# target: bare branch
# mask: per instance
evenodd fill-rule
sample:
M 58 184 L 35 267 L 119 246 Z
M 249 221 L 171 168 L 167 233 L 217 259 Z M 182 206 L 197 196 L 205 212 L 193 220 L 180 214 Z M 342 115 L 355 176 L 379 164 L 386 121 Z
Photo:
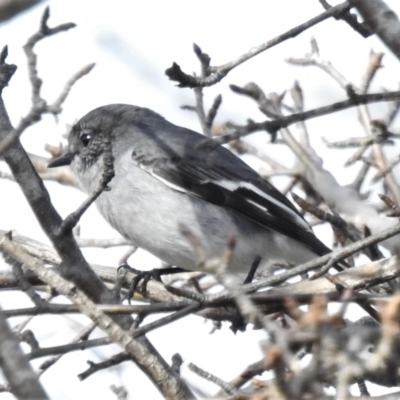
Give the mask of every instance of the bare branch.
M 0 250 L 24 265 L 31 270 L 42 280 L 75 303 L 85 315 L 92 319 L 95 323 L 109 335 L 110 339 L 122 345 L 129 354 L 134 359 L 143 364 L 143 367 L 148 369 L 148 373 L 153 375 L 157 382 L 157 386 L 162 393 L 169 399 L 195 399 L 191 393 L 173 374 L 169 374 L 165 366 L 156 357 L 152 356 L 149 351 L 140 341 L 133 339 L 129 333 L 120 327 L 108 316 L 98 309 L 94 303 L 73 284 L 65 280 L 54 272 L 46 268 L 37 260 L 27 254 L 22 247 L 12 242 L 4 235 L 0 240 Z
M 210 73 L 206 78 L 189 75 L 183 72 L 178 64 L 174 62 L 172 66 L 165 71 L 166 75 L 172 80 L 178 82 L 178 87 L 188 87 L 192 88 L 197 87 L 204 87 L 211 86 L 222 80 L 230 71 L 248 60 L 264 51 L 277 45 L 282 42 L 295 37 L 304 31 L 317 24 L 331 17 L 340 16 L 350 10 L 350 6 L 348 2 L 345 2 L 331 8 L 318 16 L 280 35 L 275 38 L 264 43 L 259 46 L 254 47 L 248 52 L 236 59 L 223 65 L 216 67 L 209 67 Z
M 218 144 L 224 144 L 255 132 L 262 131 L 266 131 L 270 133 L 274 133 L 281 128 L 286 127 L 298 122 L 326 115 L 362 104 L 367 104 L 384 101 L 392 101 L 400 99 L 400 92 L 382 92 L 373 94 L 355 95 L 353 98 L 314 109 L 308 111 L 292 114 L 288 116 L 281 117 L 271 121 L 267 121 L 259 123 L 251 122 L 244 126 L 236 126 L 231 130 L 234 132 L 212 139 Z M 205 148 L 213 144 L 209 141 L 204 143 Z
M 60 360 L 63 355 L 64 354 L 62 354 L 49 358 L 51 359 L 48 359 L 39 366 L 39 370 L 40 370 L 39 376 L 43 375 L 46 371 L 58 361 Z M 87 327 L 80 332 L 70 343 L 74 343 L 83 340 L 87 340 L 88 337 L 93 331 L 96 327 L 93 323 Z
M 44 357 L 51 355 L 64 355 L 74 351 L 83 350 L 90 348 L 103 346 L 108 345 L 113 343 L 109 337 L 90 340 L 85 340 L 80 342 L 57 346 L 48 347 L 36 349 L 27 354 L 30 359 L 34 359 Z
M 285 272 L 275 275 L 269 277 L 253 283 L 248 284 L 242 288 L 246 293 L 250 293 L 262 288 L 269 286 L 274 286 L 283 282 L 293 277 L 318 268 L 328 262 L 334 256 L 336 261 L 343 259 L 373 244 L 378 243 L 388 238 L 400 233 L 400 224 L 396 224 L 395 226 L 380 233 L 361 240 L 329 254 L 318 258 L 317 259 L 292 268 Z M 219 293 L 207 296 L 206 301 L 221 301 L 230 297 L 227 292 Z
M 103 148 L 103 171 L 101 180 L 98 187 L 81 205 L 77 210 L 66 217 L 66 218 L 58 228 L 57 235 L 62 236 L 66 232 L 71 231 L 77 224 L 82 216 L 94 201 L 105 191 L 109 191 L 111 189 L 108 185 L 115 175 L 113 163 L 114 159 L 112 151 L 111 136 L 111 132 L 103 134 L 102 140 Z
M 56 116 L 62 111 L 61 106 L 64 102 L 69 94 L 74 84 L 80 79 L 91 72 L 95 65 L 95 62 L 87 65 L 77 72 L 68 80 L 58 98 L 51 104 L 47 106 L 46 111 Z
M 79 374 L 78 377 L 80 380 L 84 380 L 90 376 L 91 375 L 98 371 L 109 368 L 113 366 L 121 364 L 122 362 L 129 361 L 131 358 L 129 354 L 123 352 L 116 355 L 105 361 L 99 363 L 95 363 L 91 361 L 88 361 L 89 367 L 87 370 L 82 373 Z
M 46 7 L 43 14 L 39 31 L 32 36 L 25 45 L 24 48 L 27 58 L 29 75 L 32 89 L 32 105 L 30 110 L 27 115 L 23 117 L 16 129 L 10 129 L 8 133 L 0 142 L 0 155 L 9 149 L 14 142 L 18 139 L 25 129 L 41 120 L 42 115 L 46 113 L 51 113 L 56 116 L 62 111 L 61 106 L 73 85 L 82 77 L 90 72 L 95 64 L 90 64 L 78 71 L 67 83 L 64 89 L 58 98 L 52 105 L 47 105 L 47 103 L 41 96 L 41 91 L 42 81 L 39 77 L 37 69 L 37 57 L 33 50 L 36 44 L 40 41 L 48 37 L 68 30 L 77 26 L 73 23 L 68 23 L 62 24 L 54 28 L 49 28 L 47 24 L 50 14 L 49 7 Z
M 188 366 L 191 371 L 197 375 L 205 379 L 206 380 L 215 384 L 224 390 L 225 393 L 232 395 L 236 393 L 236 391 L 229 383 L 225 382 L 221 379 L 204 370 L 192 363 L 191 362 Z
M 20 143 L 17 139 L 4 154 L 4 158 L 21 188 L 40 224 L 54 245 L 62 260 L 59 270 L 61 274 L 69 279 L 70 283 L 69 290 L 78 288 L 83 290 L 86 295 L 96 302 L 110 302 L 114 300 L 113 294 L 89 267 L 73 237 L 72 231 L 59 233 L 62 220 L 50 201 L 49 196 L 41 180 L 34 169 L 28 157 Z M 138 357 L 133 356 L 134 360 L 159 390 L 168 398 L 194 398 L 186 384 L 171 373 L 170 368 L 145 336 L 133 342 L 139 346 L 141 350 Z M 4 49 L 0 56 L 0 93 L 8 83 L 17 67 L 5 63 L 8 50 Z M 13 129 L 8 116 L 2 96 L 0 98 L 0 140 L 4 140 Z M 128 327 L 131 323 L 131 319 L 126 316 L 114 318 L 123 326 Z M 41 29 L 46 30 L 45 22 L 47 18 L 45 13 Z M 117 325 L 118 330 L 125 331 Z M 152 364 L 148 364 L 151 358 Z
M 19 346 L 19 341 L 12 332 L 4 315 L 0 309 L 0 362 L 1 368 L 7 379 L 12 393 L 18 398 L 23 398 L 48 399 L 48 397 L 38 380 L 37 376 L 30 365 L 28 359 Z

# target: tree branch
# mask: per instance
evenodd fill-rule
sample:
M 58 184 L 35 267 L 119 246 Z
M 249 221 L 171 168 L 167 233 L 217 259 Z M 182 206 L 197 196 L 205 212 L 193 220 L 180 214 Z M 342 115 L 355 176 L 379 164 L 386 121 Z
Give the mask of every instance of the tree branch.
M 19 341 L 13 333 L 4 314 L 0 311 L 0 366 L 10 386 L 12 394 L 21 399 L 35 398 L 36 399 L 48 399 L 48 396 L 40 384 L 37 376 L 30 365 L 27 357 L 22 351 L 19 345 Z
M 205 87 L 214 85 L 220 81 L 232 70 L 238 66 L 264 51 L 277 45 L 287 40 L 295 37 L 304 31 L 317 24 L 329 18 L 340 16 L 350 10 L 351 5 L 347 1 L 334 7 L 332 7 L 323 13 L 296 27 L 291 29 L 283 34 L 258 46 L 254 47 L 246 53 L 234 60 L 218 67 L 209 67 L 208 72 L 208 76 L 204 77 L 199 77 L 187 74 L 182 71 L 180 66 L 174 62 L 172 66 L 165 71 L 166 75 L 172 80 L 178 82 L 178 87 L 188 87 L 192 88 L 197 87 Z
M 22 247 L 17 245 L 5 236 L 0 237 L 0 246 L 1 252 L 6 254 L 33 271 L 38 277 L 53 288 L 59 293 L 67 297 L 79 307 L 80 311 L 93 320 L 96 325 L 106 332 L 111 340 L 121 345 L 133 359 L 137 361 L 142 367 L 152 378 L 156 386 L 167 399 L 194 399 L 194 397 L 188 388 L 180 382 L 180 379 L 169 372 L 170 367 L 164 364 L 164 360 L 149 352 L 148 343 L 134 340 L 129 332 L 125 331 L 119 326 L 108 316 L 97 308 L 95 304 L 82 292 L 72 283 L 67 281 L 51 270 L 46 268 L 38 261 L 25 252 Z

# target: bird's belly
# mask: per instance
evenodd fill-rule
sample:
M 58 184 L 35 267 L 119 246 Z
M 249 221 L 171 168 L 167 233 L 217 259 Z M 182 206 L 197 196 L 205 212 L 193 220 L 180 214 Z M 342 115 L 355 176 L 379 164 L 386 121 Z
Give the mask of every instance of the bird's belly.
M 111 191 L 102 193 L 96 203 L 102 216 L 121 234 L 136 245 L 150 252 L 165 262 L 185 269 L 196 270 L 199 260 L 195 248 L 182 233 L 181 228 L 186 227 L 196 236 L 199 241 L 207 259 L 221 257 L 226 247 L 226 243 L 230 236 L 235 236 L 238 248 L 231 267 L 249 268 L 254 258 L 265 246 L 265 241 L 257 233 L 266 230 L 254 229 L 254 224 L 239 217 L 234 217 L 223 208 L 174 190 L 152 178 L 151 185 L 147 191 L 142 176 L 140 190 L 123 183 L 119 180 L 114 182 Z

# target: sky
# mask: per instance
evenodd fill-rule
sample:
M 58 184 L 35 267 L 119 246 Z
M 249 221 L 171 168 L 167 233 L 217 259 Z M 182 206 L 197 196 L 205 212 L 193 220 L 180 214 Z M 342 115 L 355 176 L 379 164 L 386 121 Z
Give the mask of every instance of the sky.
M 191 90 L 178 88 L 163 72 L 176 61 L 187 73 L 200 72 L 198 61 L 192 50 L 193 42 L 211 57 L 211 65 L 224 64 L 256 46 L 317 15 L 323 11 L 318 0 L 249 0 L 245 2 L 219 1 L 150 0 L 146 1 L 106 0 L 51 0 L 43 3 L 0 26 L 0 46 L 8 45 L 9 53 L 7 61 L 19 67 L 3 96 L 13 124 L 17 124 L 30 108 L 30 94 L 25 57 L 22 48 L 28 37 L 36 31 L 45 5 L 50 5 L 50 27 L 67 22 L 77 23 L 76 28 L 47 39 L 37 45 L 38 69 L 43 81 L 43 96 L 51 103 L 58 95 L 65 82 L 78 70 L 89 63 L 97 63 L 92 72 L 77 83 L 63 106 L 63 111 L 57 122 L 49 115 L 25 132 L 21 140 L 29 152 L 45 155 L 44 144 L 59 145 L 68 126 L 94 108 L 110 103 L 127 103 L 151 108 L 174 123 L 199 131 L 200 125 L 194 113 L 180 109 L 182 105 L 194 105 L 194 95 Z M 254 81 L 267 93 L 274 92 L 281 93 L 291 87 L 296 79 L 302 85 L 307 109 L 345 99 L 345 93 L 331 78 L 316 68 L 291 66 L 285 60 L 290 57 L 301 57 L 309 51 L 311 36 L 317 40 L 322 56 L 331 62 L 350 81 L 357 85 L 366 67 L 371 49 L 384 52 L 383 68 L 371 87 L 371 91 L 394 90 L 398 88 L 398 62 L 375 36 L 365 40 L 343 22 L 328 20 L 241 65 L 230 73 L 220 84 L 204 90 L 205 103 L 208 108 L 217 94 L 222 94 L 223 101 L 215 123 L 221 124 L 227 121 L 243 124 L 249 118 L 259 121 L 264 119 L 253 102 L 230 91 L 229 84 L 241 86 Z M 234 378 L 243 367 L 261 358 L 260 341 L 265 338 L 262 332 L 250 331 L 234 335 L 225 324 L 221 330 L 210 335 L 212 324 L 197 317 L 190 317 L 151 333 L 149 337 L 169 363 L 173 354 L 179 352 L 186 363 L 192 362 L 225 380 Z M 119 350 L 115 345 L 87 352 L 77 352 L 64 356 L 60 362 L 43 375 L 41 381 L 52 399 L 92 398 L 115 399 L 109 385 L 124 385 L 132 398 L 162 398 L 135 366 L 120 366 L 108 371 L 99 372 L 81 383 L 76 375 L 86 369 L 88 360 L 101 361 Z M 342 165 L 352 151 L 327 152 L 321 138 L 335 140 L 364 135 L 355 110 L 348 110 L 337 114 L 312 120 L 308 124 L 313 146 L 323 158 L 325 167 L 333 172 L 342 185 L 352 182 L 359 166 L 345 169 Z M 0 191 L 7 194 L 0 197 L 0 229 L 14 229 L 23 234 L 48 243 L 15 182 L 0 180 Z M 41 337 L 45 346 L 63 344 L 89 323 L 84 317 L 36 317 L 27 327 L 35 331 L 45 326 L 47 333 Z M 63 217 L 71 212 L 86 198 L 78 191 L 47 181 L 52 200 Z M 81 219 L 81 237 L 119 237 L 100 216 L 94 206 Z M 270 144 L 268 135 L 260 132 L 247 139 L 289 167 L 293 166 L 294 158 L 283 146 Z M 89 262 L 116 265 L 125 248 L 105 249 L 84 249 Z M 160 261 L 140 250 L 130 261 L 136 266 L 147 269 L 159 266 Z M 0 303 L 5 308 L 28 305 L 29 301 L 17 293 L 0 294 Z M 184 366 L 183 376 L 209 394 L 215 393 L 217 387 L 198 378 Z M 330 246 L 331 240 L 328 230 L 323 228 L 315 232 Z M 244 159 L 257 169 L 268 167 L 249 156 Z M 385 110 L 385 103 L 371 107 L 373 117 Z M 400 15 L 400 3 L 392 0 L 386 2 Z M 273 183 L 283 186 L 284 180 L 278 179 Z M 24 319 L 13 319 L 15 324 Z

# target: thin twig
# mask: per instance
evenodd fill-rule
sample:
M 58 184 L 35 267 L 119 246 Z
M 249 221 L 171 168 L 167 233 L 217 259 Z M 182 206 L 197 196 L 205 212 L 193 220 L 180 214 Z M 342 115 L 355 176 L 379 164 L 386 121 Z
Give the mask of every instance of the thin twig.
M 67 281 L 51 270 L 44 267 L 40 262 L 29 255 L 19 246 L 11 241 L 6 236 L 2 236 L 0 240 L 0 246 L 1 252 L 7 254 L 33 271 L 37 274 L 39 278 L 55 289 L 61 294 L 67 297 L 77 305 L 83 313 L 94 321 L 100 329 L 106 332 L 112 341 L 120 344 L 129 354 L 134 359 L 149 353 L 141 341 L 133 339 L 130 334 L 119 326 L 108 316 L 97 308 L 96 304 L 94 303 L 72 283 Z M 159 360 L 153 356 L 148 356 L 147 361 L 143 360 L 143 362 L 148 364 L 147 368 L 151 369 L 153 373 L 157 372 L 159 379 L 160 390 L 165 393 L 171 398 L 190 399 L 194 398 L 189 389 L 183 392 L 182 387 L 178 382 L 178 377 L 170 375 L 164 365 L 159 364 Z
M 82 216 L 94 201 L 105 191 L 111 190 L 108 185 L 115 175 L 114 166 L 114 159 L 112 151 L 111 136 L 111 132 L 104 133 L 102 138 L 103 150 L 103 168 L 102 177 L 97 189 L 82 203 L 77 210 L 67 216 L 57 230 L 57 234 L 61 235 L 65 232 L 71 231 L 77 224 Z
M 253 47 L 246 53 L 234 60 L 218 67 L 209 67 L 210 72 L 207 77 L 199 77 L 187 74 L 183 72 L 178 64 L 174 62 L 172 66 L 165 71 L 166 75 L 172 80 L 178 82 L 178 87 L 202 87 L 211 86 L 222 80 L 229 72 L 238 66 L 264 51 L 273 47 L 287 40 L 295 37 L 304 31 L 325 20 L 332 17 L 340 16 L 350 10 L 349 2 L 346 1 L 332 8 L 302 24 L 258 46 Z
M 42 81 L 38 75 L 37 66 L 37 57 L 33 50 L 36 44 L 40 41 L 48 37 L 68 30 L 77 26 L 73 23 L 66 23 L 50 29 L 47 24 L 50 14 L 49 7 L 46 7 L 42 17 L 38 32 L 31 36 L 24 46 L 24 50 L 27 58 L 29 75 L 32 91 L 32 105 L 30 110 L 26 116 L 22 118 L 16 129 L 12 129 L 0 142 L 0 154 L 6 152 L 25 130 L 25 129 L 41 120 L 42 115 L 46 113 L 57 115 L 62 111 L 61 106 L 73 85 L 81 78 L 90 72 L 95 64 L 90 64 L 78 71 L 66 84 L 61 94 L 52 105 L 48 105 L 46 101 L 41 96 Z
M 385 92 L 370 94 L 356 95 L 349 99 L 307 111 L 293 114 L 275 119 L 271 121 L 266 121 L 259 123 L 252 122 L 242 126 L 233 126 L 231 123 L 231 133 L 213 139 L 216 147 L 219 144 L 224 144 L 255 132 L 262 131 L 266 131 L 270 133 L 274 133 L 283 127 L 287 127 L 295 123 L 318 117 L 336 112 L 362 104 L 367 104 L 384 101 L 392 101 L 400 99 L 400 91 L 395 92 Z M 211 147 L 211 140 L 203 144 L 204 147 Z

